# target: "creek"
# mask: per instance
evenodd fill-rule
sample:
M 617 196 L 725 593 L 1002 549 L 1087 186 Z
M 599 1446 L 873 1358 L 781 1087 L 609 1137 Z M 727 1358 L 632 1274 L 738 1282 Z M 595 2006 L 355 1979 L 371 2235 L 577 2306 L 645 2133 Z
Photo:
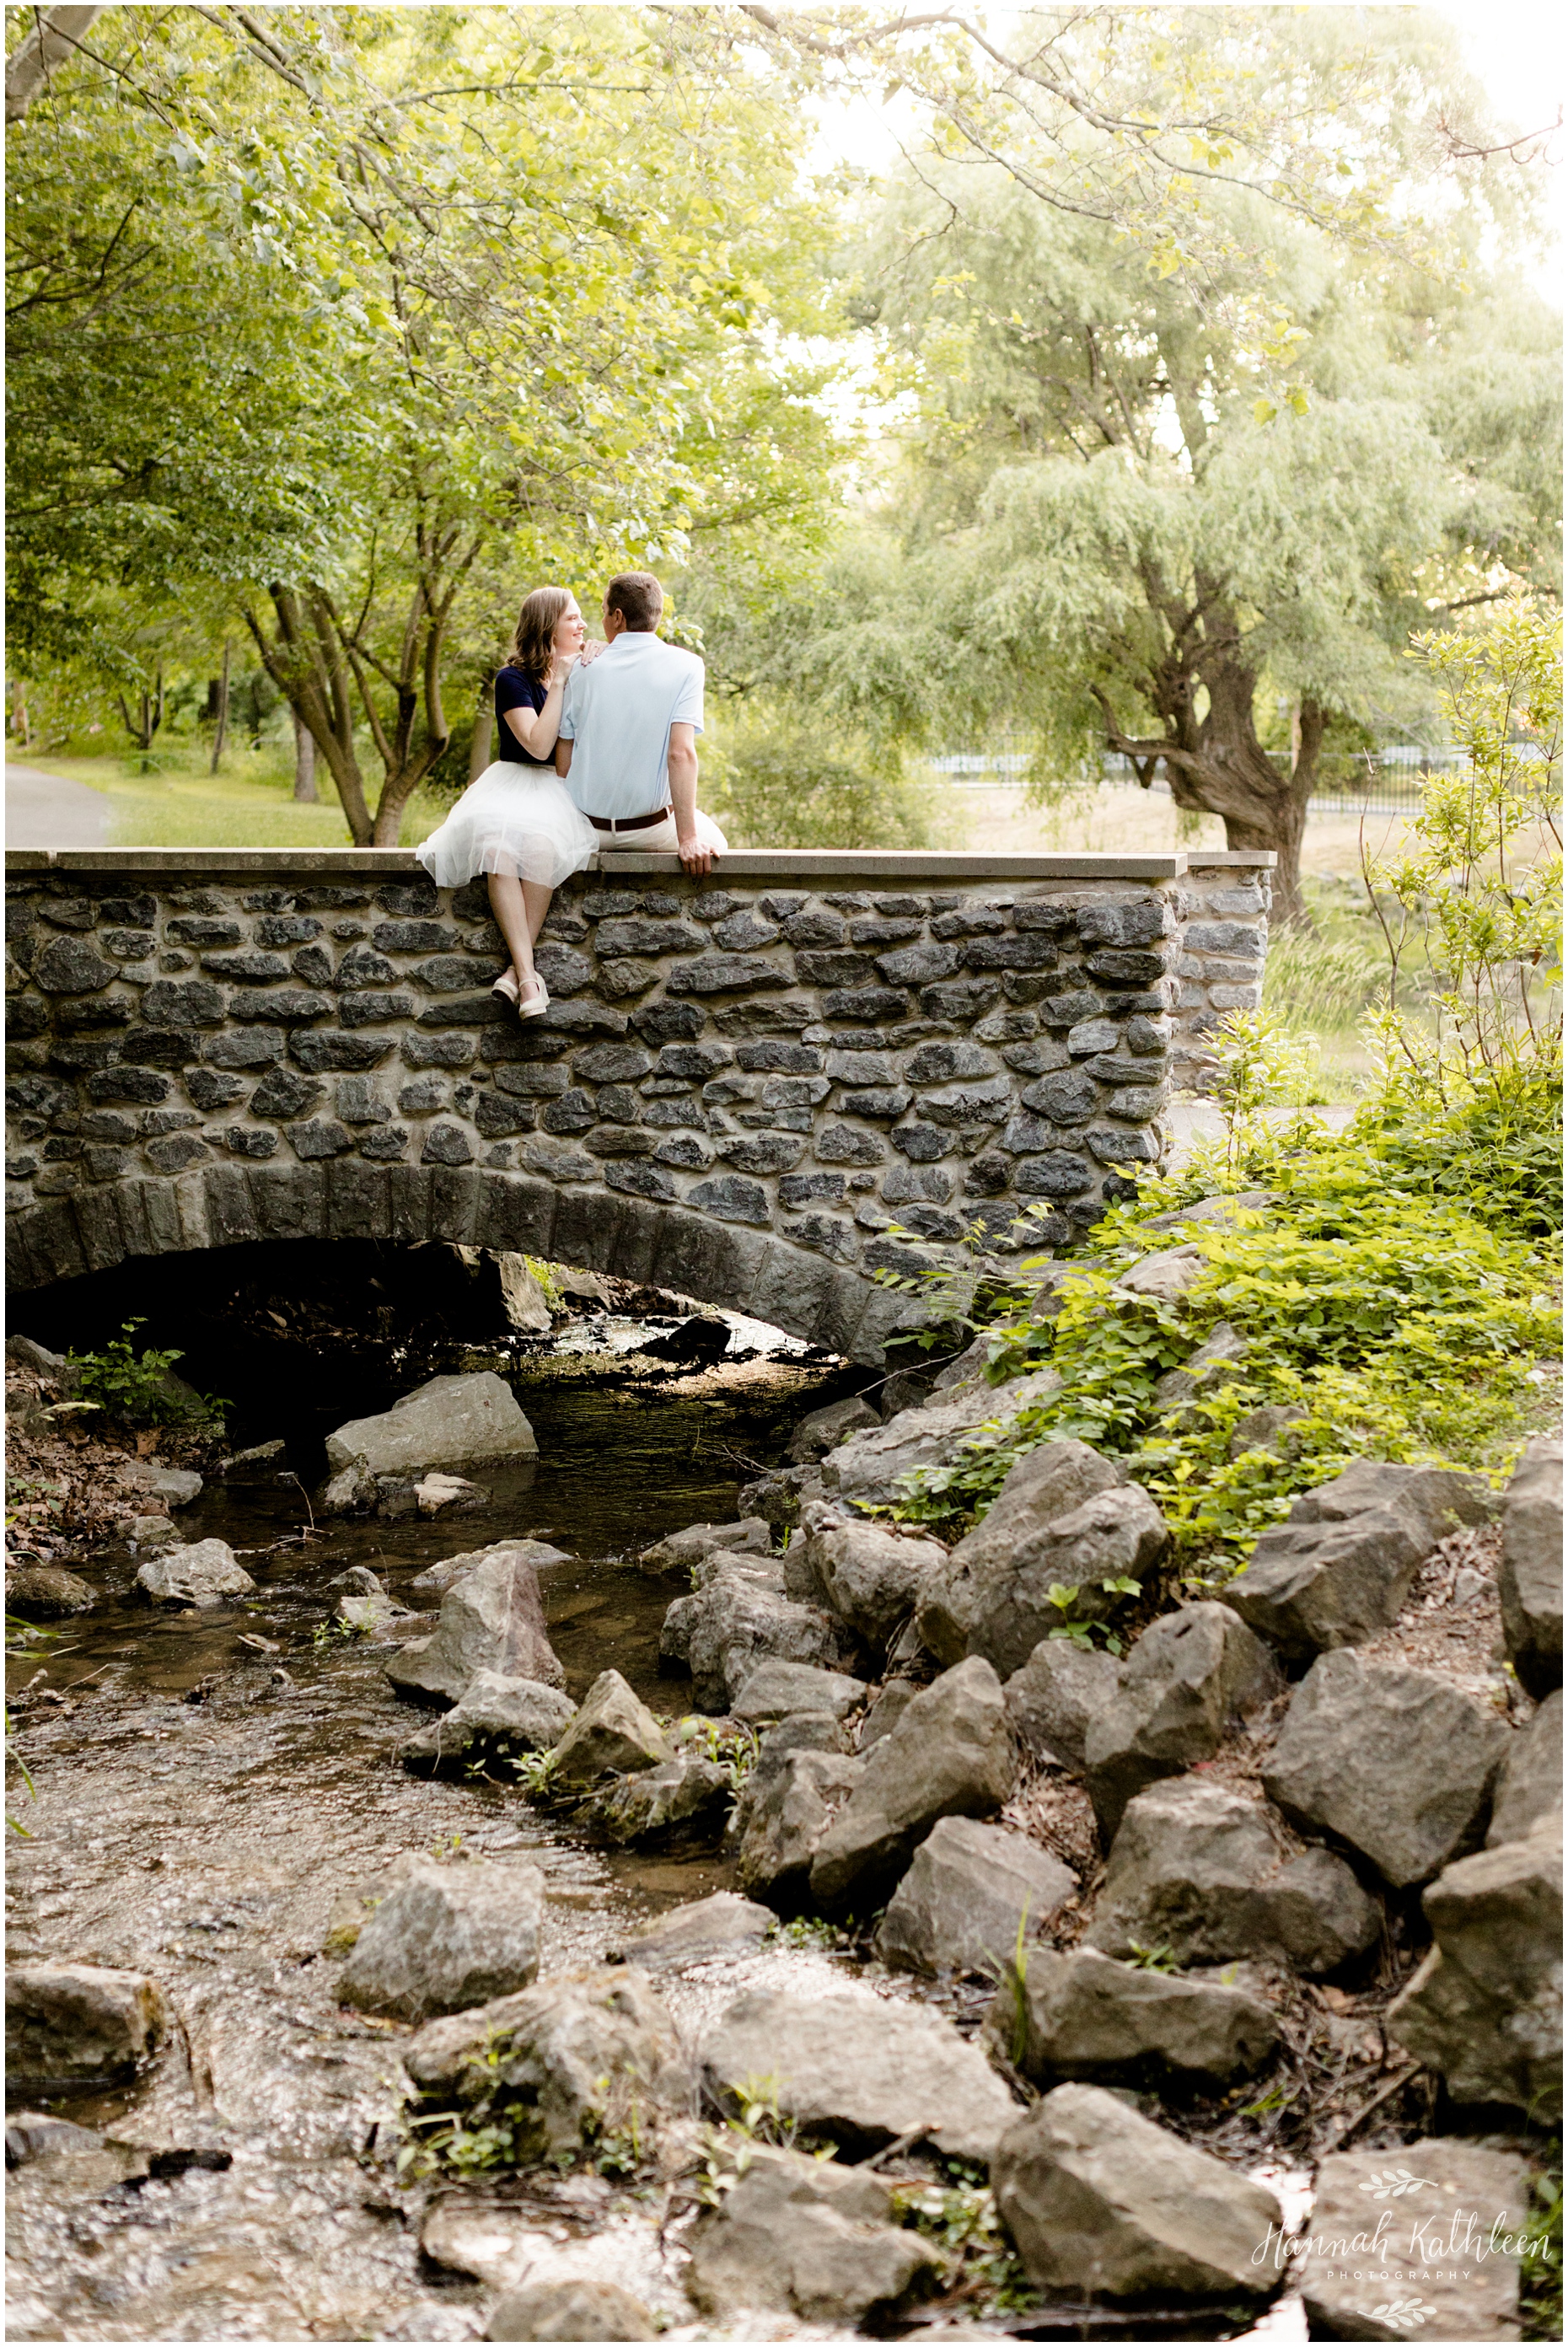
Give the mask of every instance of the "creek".
M 723 1855 L 613 1851 L 500 1781 L 421 1779 L 401 1767 L 397 1747 L 424 1715 L 395 1700 L 382 1669 L 390 1651 L 328 1630 L 339 1575 L 367 1563 L 398 1598 L 431 1563 L 508 1535 L 535 1534 L 569 1553 L 540 1576 L 550 1633 L 574 1700 L 612 1666 L 662 1716 L 685 1708 L 685 1683 L 659 1676 L 657 1641 L 671 1583 L 634 1569 L 635 1554 L 671 1529 L 735 1517 L 740 1483 L 777 1458 L 803 1414 L 864 1378 L 754 1326 L 735 1330 L 727 1358 L 686 1373 L 636 1355 L 647 1329 L 602 1312 L 543 1342 L 509 1338 L 488 1291 L 428 1266 L 424 1320 L 354 1289 L 340 1261 L 330 1296 L 305 1280 L 268 1337 L 255 1307 L 260 1271 L 224 1286 L 78 1295 L 40 1340 L 79 1343 L 139 1308 L 156 1342 L 182 1343 L 194 1381 L 238 1396 L 231 1435 L 286 1439 L 289 1457 L 214 1476 L 177 1521 L 181 1539 L 224 1538 L 260 1584 L 253 1598 L 199 1614 L 154 1610 L 134 1589 L 137 1555 L 120 1548 L 87 1562 L 102 1602 L 11 1673 L 27 1683 L 19 1744 L 36 1789 L 10 1799 L 30 1838 L 11 1843 L 11 1961 L 72 1960 L 146 1971 L 161 1982 L 179 2017 L 176 2040 L 136 2088 L 49 2106 L 105 2138 L 101 2147 L 21 2165 L 8 2180 L 12 2338 L 33 2340 L 439 2340 L 480 2337 L 500 2266 L 523 2245 L 532 2273 L 596 2274 L 637 2291 L 680 2338 L 845 2336 L 820 2323 L 726 2332 L 694 2321 L 658 2209 L 593 2170 L 405 2190 L 395 2177 L 398 2028 L 336 2003 L 337 1960 L 321 1952 L 334 1895 L 402 1850 L 421 1850 L 539 1866 L 548 1887 L 540 1976 L 604 1959 L 640 1922 L 733 1882 Z M 491 1494 L 482 1511 L 457 1518 L 309 1522 L 325 1429 L 439 1371 L 502 1367 L 538 1434 L 538 1464 L 478 1473 Z M 806 1935 L 782 1934 L 757 1952 L 659 1982 L 688 2037 L 746 1987 L 914 1995 Z M 446 2238 L 470 2240 L 466 2265 L 437 2263 L 420 2248 L 434 2201 L 445 2198 Z M 1156 2336 L 1225 2336 L 1225 2327 L 1164 2317 Z M 1075 2335 L 1129 2336 L 1115 2318 Z

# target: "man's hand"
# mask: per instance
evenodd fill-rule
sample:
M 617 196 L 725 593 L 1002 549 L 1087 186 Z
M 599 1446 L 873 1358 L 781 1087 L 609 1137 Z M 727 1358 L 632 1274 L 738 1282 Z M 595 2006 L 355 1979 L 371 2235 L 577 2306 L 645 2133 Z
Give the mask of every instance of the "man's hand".
M 678 831 L 678 853 L 684 870 L 694 875 L 706 875 L 712 867 L 714 851 L 703 842 L 698 832 L 696 802 L 698 774 L 694 726 L 683 721 L 671 724 L 667 767 L 671 803 Z

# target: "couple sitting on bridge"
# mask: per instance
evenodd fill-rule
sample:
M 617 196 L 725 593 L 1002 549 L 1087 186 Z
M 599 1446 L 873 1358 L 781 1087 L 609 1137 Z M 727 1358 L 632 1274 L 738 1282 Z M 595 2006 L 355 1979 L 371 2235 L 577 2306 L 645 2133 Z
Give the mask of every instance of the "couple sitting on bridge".
M 550 999 L 534 967 L 533 950 L 556 887 L 603 850 L 677 852 L 686 870 L 704 874 L 727 844 L 720 829 L 696 807 L 696 734 L 702 730 L 703 663 L 695 655 L 661 642 L 654 632 L 664 604 L 660 583 L 649 574 L 629 572 L 610 580 L 602 607 L 605 644 L 585 645 L 585 623 L 570 591 L 555 586 L 534 589 L 521 606 L 510 662 L 495 678 L 499 755 L 468 787 L 446 821 L 415 852 L 437 886 L 451 887 L 485 872 L 494 915 L 513 959 L 493 989 L 528 1019 L 543 1015 Z

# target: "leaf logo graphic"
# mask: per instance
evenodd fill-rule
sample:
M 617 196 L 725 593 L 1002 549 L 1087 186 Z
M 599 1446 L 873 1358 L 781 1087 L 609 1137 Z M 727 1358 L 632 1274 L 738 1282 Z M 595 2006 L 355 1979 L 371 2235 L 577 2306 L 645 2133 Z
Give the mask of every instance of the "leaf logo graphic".
M 1362 2182 L 1358 2188 L 1375 2200 L 1385 2200 L 1403 2196 L 1431 2185 L 1432 2180 L 1417 2177 L 1407 2168 L 1391 2168 L 1375 2174 Z
M 1398 2332 L 1408 2332 L 1419 2329 L 1430 2319 L 1434 2310 L 1418 2298 L 1390 2299 L 1371 2310 L 1372 2320 L 1383 2321 Z

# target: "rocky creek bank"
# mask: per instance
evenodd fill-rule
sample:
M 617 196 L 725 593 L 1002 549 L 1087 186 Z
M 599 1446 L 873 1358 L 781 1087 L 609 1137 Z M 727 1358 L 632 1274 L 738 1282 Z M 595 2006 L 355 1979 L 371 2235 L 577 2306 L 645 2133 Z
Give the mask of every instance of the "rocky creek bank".
M 507 1381 L 473 1369 L 424 1383 L 384 1414 L 343 1422 L 319 1504 L 358 1557 L 315 1640 L 331 1661 L 303 1686 L 261 1655 L 192 1704 L 78 1712 L 37 1746 L 42 1850 L 7 1990 L 15 2074 L 33 2104 L 15 2129 L 32 2297 L 17 2336 L 136 2336 L 155 2306 L 169 2336 L 261 2335 L 238 2308 L 279 2303 L 277 2231 L 294 2323 L 316 2336 L 567 2338 L 841 2336 L 858 2328 L 1124 2336 L 1178 2320 L 1209 2336 L 1410 2336 L 1514 2339 L 1540 2217 L 1533 2187 L 1561 2103 L 1561 1444 L 1532 1442 L 1511 1481 L 1365 1460 L 1301 1499 L 1231 1583 L 1183 1603 L 1160 1512 L 1113 1460 L 1074 1440 L 1024 1454 L 979 1524 L 953 1545 L 872 1519 L 905 1474 L 1014 1413 L 1039 1379 L 987 1385 L 980 1345 L 938 1371 L 797 1415 L 784 1461 L 613 1565 L 636 1637 L 574 1633 L 565 1532 L 506 1488 L 536 1430 Z M 143 1590 L 172 1628 L 250 1604 L 209 1537 L 161 1545 Z M 1141 1627 L 1122 1655 L 1060 1635 L 1051 1588 L 1111 1584 Z M 97 2250 L 63 2333 L 41 2270 Z M 279 2180 L 278 2132 L 293 2134 L 302 2182 Z M 45 2188 L 93 2161 L 86 2201 Z M 112 1782 L 112 1831 L 87 1830 Z M 243 1862 L 229 1839 L 243 1787 Z

